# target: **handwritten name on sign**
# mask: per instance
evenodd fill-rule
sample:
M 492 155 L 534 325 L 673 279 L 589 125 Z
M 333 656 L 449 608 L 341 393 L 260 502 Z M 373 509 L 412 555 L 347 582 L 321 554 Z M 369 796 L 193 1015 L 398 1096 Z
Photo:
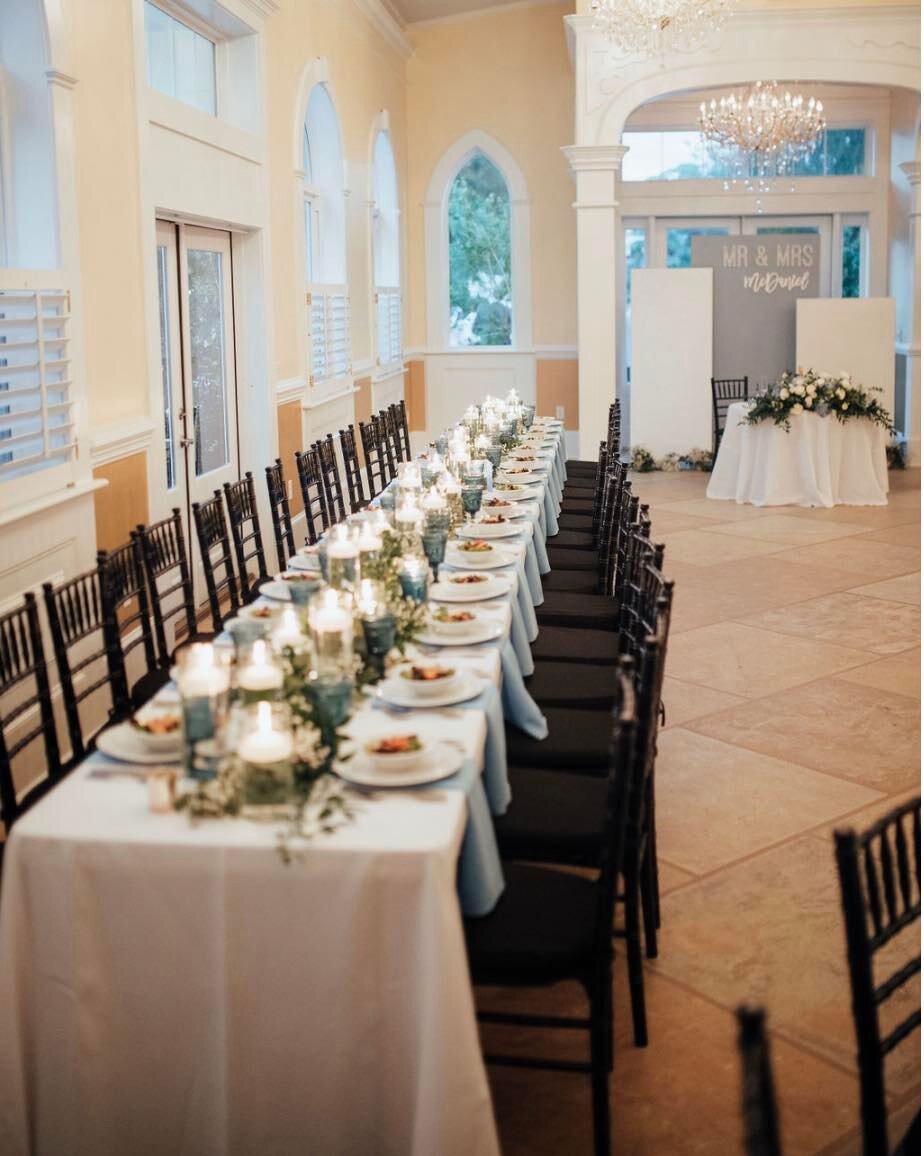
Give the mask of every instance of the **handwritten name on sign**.
M 816 245 L 789 241 L 767 244 L 758 244 L 755 249 L 739 242 L 724 244 L 722 248 L 722 268 L 730 269 L 754 270 L 744 273 L 742 284 L 745 289 L 753 293 L 773 294 L 779 290 L 804 293 L 808 290 L 816 258 Z

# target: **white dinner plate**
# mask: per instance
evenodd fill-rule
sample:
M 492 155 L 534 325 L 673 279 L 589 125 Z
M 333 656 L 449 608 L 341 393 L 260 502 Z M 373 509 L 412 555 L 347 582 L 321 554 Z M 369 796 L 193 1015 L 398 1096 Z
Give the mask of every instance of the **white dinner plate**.
M 448 565 L 461 569 L 472 570 L 491 570 L 505 567 L 514 564 L 515 558 L 504 551 L 494 548 L 490 554 L 481 553 L 475 554 L 468 554 L 451 547 L 447 552 L 446 561 Z
M 500 638 L 504 632 L 504 627 L 496 621 L 486 621 L 478 624 L 477 628 L 468 632 L 449 635 L 426 631 L 417 637 L 416 641 L 420 644 L 438 647 L 452 648 L 477 645 Z
M 500 539 L 509 538 L 520 535 L 523 528 L 508 521 L 500 523 L 482 523 L 477 521 L 473 523 L 467 523 L 460 527 L 459 534 L 462 538 L 472 539 Z
M 320 561 L 317 555 L 312 555 L 296 554 L 289 560 L 289 569 L 305 572 L 316 573 L 320 573 Z
M 544 475 L 536 473 L 528 472 L 529 473 L 518 474 L 500 473 L 495 480 L 507 484 L 507 483 L 525 486 L 529 486 L 536 485 L 544 481 Z
M 496 575 L 483 575 L 487 580 L 479 583 L 465 584 L 453 584 L 444 577 L 430 587 L 428 594 L 429 600 L 450 603 L 461 603 L 485 601 L 510 592 L 510 582 Z
M 280 579 L 276 579 L 263 583 L 259 588 L 259 593 L 268 598 L 277 601 L 291 601 L 291 595 L 289 587 L 287 583 Z
M 143 765 L 152 765 L 163 766 L 179 764 L 182 757 L 182 738 L 179 737 L 175 748 L 165 751 L 152 751 L 129 723 L 120 723 L 101 732 L 97 737 L 96 746 L 99 751 L 121 762 Z
M 369 787 L 409 787 L 437 781 L 449 777 L 458 771 L 465 757 L 463 753 L 440 742 L 434 749 L 433 756 L 424 766 L 407 772 L 393 772 L 381 771 L 373 765 L 359 752 L 346 762 L 335 764 L 334 768 L 339 777 L 346 781 Z
M 377 685 L 376 697 L 392 705 L 408 708 L 425 710 L 436 707 L 445 707 L 465 702 L 479 695 L 483 689 L 483 683 L 470 672 L 460 671 L 458 680 L 453 688 L 449 688 L 440 695 L 422 696 L 409 689 L 414 685 L 399 677 L 386 679 Z

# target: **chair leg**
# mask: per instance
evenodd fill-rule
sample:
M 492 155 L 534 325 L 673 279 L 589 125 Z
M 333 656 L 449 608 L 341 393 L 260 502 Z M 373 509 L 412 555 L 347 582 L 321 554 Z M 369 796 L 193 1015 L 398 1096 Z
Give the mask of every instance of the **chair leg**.
M 650 782 L 648 804 L 648 825 L 647 840 L 652 882 L 654 919 L 654 927 L 660 930 L 661 924 L 660 893 L 657 848 L 654 774 L 652 774 Z
M 658 938 L 657 933 L 659 922 L 657 915 L 657 891 L 656 864 L 649 839 L 646 847 L 641 870 L 640 883 L 642 916 L 645 939 L 645 952 L 647 957 L 652 959 L 658 957 Z
M 648 1040 L 644 985 L 644 978 L 639 921 L 639 903 L 640 883 L 638 871 L 634 868 L 625 875 L 625 935 L 629 985 L 632 1010 L 635 1043 L 637 1047 L 647 1047 Z
M 610 1124 L 609 1077 L 610 1070 L 607 1017 L 607 1000 L 601 989 L 602 985 L 594 985 L 598 988 L 591 996 L 590 1021 L 591 1065 L 594 1145 L 595 1156 L 611 1156 Z

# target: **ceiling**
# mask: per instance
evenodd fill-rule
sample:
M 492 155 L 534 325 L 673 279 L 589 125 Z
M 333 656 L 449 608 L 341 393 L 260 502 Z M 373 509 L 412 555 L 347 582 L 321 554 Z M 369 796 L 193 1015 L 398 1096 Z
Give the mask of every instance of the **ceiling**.
M 405 23 L 449 17 L 484 9 L 488 9 L 508 5 L 512 0 L 390 0 L 390 5 Z

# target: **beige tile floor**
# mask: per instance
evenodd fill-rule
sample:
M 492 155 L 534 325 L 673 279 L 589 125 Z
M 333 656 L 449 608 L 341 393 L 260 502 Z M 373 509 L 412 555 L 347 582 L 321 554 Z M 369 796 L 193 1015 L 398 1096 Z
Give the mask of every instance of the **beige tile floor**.
M 667 568 L 677 582 L 665 697 L 668 727 L 661 739 L 657 772 L 663 911 L 660 958 L 647 964 L 650 1046 L 642 1051 L 633 1047 L 622 959 L 616 971 L 617 1057 L 611 1086 L 615 1156 L 724 1156 L 741 1152 L 734 1006 L 747 999 L 767 1005 L 786 1156 L 856 1156 L 859 1150 L 854 1048 L 831 833 L 839 825 L 863 826 L 919 789 L 920 631 L 920 474 L 911 470 L 893 475 L 888 508 L 761 509 L 707 501 L 704 475 L 641 475 L 633 481 L 651 508 L 654 538 L 666 542 Z M 507 1156 L 567 1156 L 591 1151 L 590 1102 L 586 1077 L 495 1068 L 491 1080 L 503 1148 Z M 887 1068 L 894 1119 L 905 1120 L 918 1093 L 917 1035 Z M 521 1046 L 533 1054 L 578 1056 L 582 1045 L 560 1034 L 494 1030 L 488 1041 L 500 1050 Z M 565 990 L 516 998 L 520 1009 L 579 1012 L 580 993 Z

